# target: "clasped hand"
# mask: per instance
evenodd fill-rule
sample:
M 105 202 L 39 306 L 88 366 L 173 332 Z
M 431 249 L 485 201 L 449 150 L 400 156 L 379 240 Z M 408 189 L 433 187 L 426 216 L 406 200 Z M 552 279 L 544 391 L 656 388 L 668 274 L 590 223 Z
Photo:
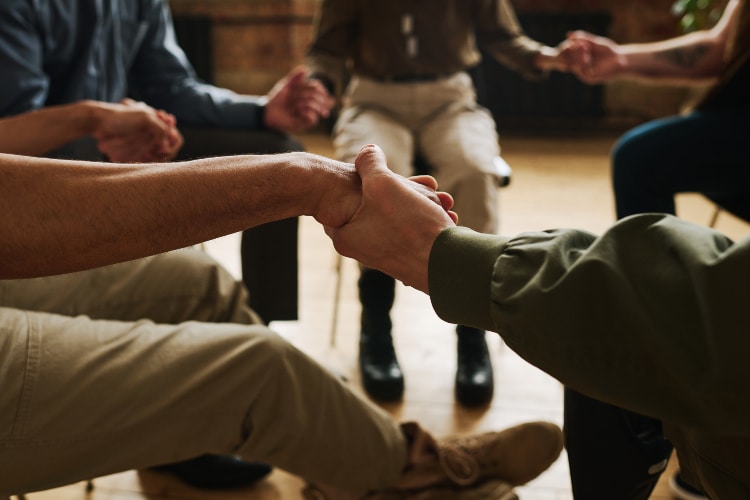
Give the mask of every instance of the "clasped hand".
M 453 198 L 447 193 L 437 191 L 437 182 L 432 176 L 417 176 L 407 179 L 389 170 L 382 150 L 373 144 L 362 149 L 355 161 L 355 168 L 361 179 L 362 187 L 361 202 L 347 222 L 339 227 L 326 226 L 325 230 L 339 253 L 357 260 L 366 266 L 378 269 L 424 292 L 428 291 L 427 269 L 430 251 L 437 236 L 444 229 L 456 224 L 458 217 L 453 210 Z

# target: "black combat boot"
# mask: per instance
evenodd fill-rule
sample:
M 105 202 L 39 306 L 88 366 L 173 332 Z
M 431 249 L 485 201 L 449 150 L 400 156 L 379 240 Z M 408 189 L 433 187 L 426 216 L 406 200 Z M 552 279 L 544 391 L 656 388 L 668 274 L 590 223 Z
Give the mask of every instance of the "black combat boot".
M 455 384 L 455 395 L 458 402 L 467 407 L 475 407 L 487 404 L 493 398 L 494 382 L 491 361 L 485 338 L 485 330 L 459 325 L 456 329 L 458 338 L 457 347 L 457 368 Z
M 400 400 L 404 391 L 404 380 L 392 342 L 390 311 L 394 301 L 395 289 L 395 280 L 382 272 L 370 269 L 362 270 L 358 283 L 360 300 L 362 306 L 359 363 L 362 383 L 367 393 L 376 400 L 387 402 Z

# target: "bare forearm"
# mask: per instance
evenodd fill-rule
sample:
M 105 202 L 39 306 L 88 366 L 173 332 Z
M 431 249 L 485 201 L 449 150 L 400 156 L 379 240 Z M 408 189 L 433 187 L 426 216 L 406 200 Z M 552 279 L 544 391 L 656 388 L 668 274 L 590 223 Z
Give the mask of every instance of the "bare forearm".
M 677 83 L 687 83 L 715 78 L 723 67 L 723 57 L 724 46 L 705 33 L 697 33 L 669 41 L 647 44 L 635 44 L 622 46 L 621 51 L 625 64 L 623 68 L 623 76 L 673 81 Z
M 625 72 L 630 75 L 665 80 L 673 80 L 679 83 L 688 83 L 703 80 L 710 80 L 718 76 L 724 65 L 726 47 L 736 25 L 741 4 L 740 0 L 730 0 L 721 18 L 712 29 L 700 31 L 660 42 L 626 45 L 620 47 L 626 63 Z
M 303 153 L 279 155 L 230 157 L 169 164 L 121 165 L 71 162 L 0 155 L 0 171 L 3 181 L 0 191 L 0 226 L 4 235 L 0 240 L 0 278 L 15 278 L 64 273 L 146 256 L 207 240 L 270 221 L 298 215 L 320 215 L 321 203 L 327 197 L 343 205 L 340 220 L 328 215 L 334 225 L 346 221 L 346 189 L 355 193 L 358 188 L 356 175 L 347 165 Z
M 53 150 L 69 142 L 92 133 L 94 126 L 95 103 L 87 101 L 45 108 L 6 118 L 0 120 L 0 152 L 12 154 L 17 154 L 37 156 Z

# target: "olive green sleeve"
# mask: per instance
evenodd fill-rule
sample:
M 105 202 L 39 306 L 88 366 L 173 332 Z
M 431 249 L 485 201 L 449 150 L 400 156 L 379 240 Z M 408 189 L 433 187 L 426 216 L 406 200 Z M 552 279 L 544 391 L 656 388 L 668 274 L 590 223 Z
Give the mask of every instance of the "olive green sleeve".
M 750 398 L 747 356 L 750 351 L 750 286 L 750 237 L 736 243 L 715 231 L 671 216 L 650 214 L 631 217 L 620 221 L 600 237 L 582 231 L 560 230 L 523 234 L 510 238 L 481 235 L 461 228 L 445 230 L 435 242 L 429 264 L 430 293 L 435 311 L 447 321 L 484 327 L 499 333 L 510 347 L 526 360 L 584 394 L 637 412 L 696 428 L 738 434 L 750 433 Z

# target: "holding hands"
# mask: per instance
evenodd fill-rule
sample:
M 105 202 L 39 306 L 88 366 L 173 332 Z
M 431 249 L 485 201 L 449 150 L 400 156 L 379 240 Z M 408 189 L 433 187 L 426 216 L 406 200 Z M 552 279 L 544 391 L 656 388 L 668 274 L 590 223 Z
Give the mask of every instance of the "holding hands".
M 183 138 L 177 129 L 175 117 L 164 111 L 156 110 L 141 102 L 137 102 L 130 99 L 125 99 L 118 104 L 97 103 L 94 125 L 91 135 L 96 139 L 99 150 L 113 162 L 121 163 L 148 162 L 159 162 L 173 159 L 183 144 Z
M 554 48 L 544 47 L 537 60 L 538 66 L 545 70 L 556 70 L 572 73 L 584 82 L 591 84 L 600 83 L 619 75 L 624 69 L 626 62 L 625 57 L 620 53 L 618 44 L 607 38 L 599 36 L 583 31 L 575 31 L 568 34 L 567 38 Z
M 268 101 L 266 105 L 265 125 L 270 128 L 287 132 L 298 132 L 317 124 L 321 117 L 327 117 L 334 104 L 334 99 L 320 82 L 308 79 L 308 71 L 304 68 L 297 68 L 275 85 L 268 94 Z
M 575 31 L 568 34 L 566 43 L 575 49 L 570 52 L 570 62 L 569 71 L 573 73 L 584 82 L 591 84 L 601 83 L 621 74 L 626 66 L 626 58 L 620 53 L 618 44 L 609 38 L 599 36 L 583 31 Z
M 370 145 L 362 149 L 355 161 L 355 167 L 361 179 L 362 185 L 361 202 L 345 225 L 337 227 L 326 226 L 326 232 L 331 238 L 337 251 L 343 255 L 357 260 L 366 266 L 378 269 L 424 292 L 428 292 L 428 261 L 433 242 L 441 231 L 457 222 L 457 215 L 451 211 L 453 200 L 449 194 L 436 191 L 437 185 L 435 179 L 429 176 L 418 176 L 407 179 L 389 170 L 382 150 L 378 146 Z

